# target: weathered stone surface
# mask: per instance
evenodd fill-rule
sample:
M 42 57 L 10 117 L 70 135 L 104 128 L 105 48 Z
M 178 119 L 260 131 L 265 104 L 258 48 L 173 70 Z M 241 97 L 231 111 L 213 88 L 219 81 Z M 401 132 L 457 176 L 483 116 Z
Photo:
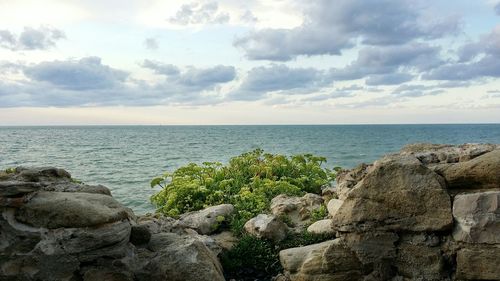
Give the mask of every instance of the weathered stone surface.
M 275 216 L 274 215 L 260 214 L 259 215 L 251 219 L 245 223 L 244 228 L 249 234 L 259 238 L 263 238 L 272 240 L 276 241 L 280 241 L 284 239 L 287 235 L 288 227 Z
M 340 231 L 366 231 L 375 229 L 384 230 L 432 231 L 449 229 L 452 224 L 451 205 L 449 196 L 443 186 L 439 176 L 424 166 L 415 158 L 411 156 L 400 156 L 396 155 L 386 157 L 376 162 L 362 180 L 358 182 L 347 195 L 343 203 L 333 217 L 334 227 Z
M 419 159 L 423 164 L 446 163 L 455 163 L 470 160 L 500 147 L 494 144 L 465 144 L 456 146 L 452 145 L 440 144 L 416 143 L 418 144 L 411 144 L 404 147 L 401 151 L 401 155 L 412 155 Z
M 434 169 L 437 173 L 443 176 L 446 181 L 447 187 L 451 189 L 500 189 L 500 149 L 496 149 L 496 150 L 486 153 L 469 161 L 462 162 L 454 164 L 442 165 L 436 166 Z
M 320 220 L 315 222 L 308 227 L 307 230 L 308 232 L 316 234 L 334 234 L 335 232 L 333 228 L 333 224 L 331 219 L 323 219 L 325 220 Z
M 34 182 L 12 181 L 2 181 L 4 182 L 0 182 L 0 196 L 10 197 L 15 196 L 21 196 L 27 193 L 30 193 L 41 189 L 42 186 L 38 183 Z
M 125 269 L 123 268 L 119 268 L 111 266 L 94 266 L 92 267 L 88 267 L 81 270 L 83 274 L 83 281 L 95 281 L 99 280 L 114 281 L 134 281 L 133 274 Z
M 456 275 L 457 279 L 476 280 L 500 280 L 500 268 L 499 264 L 500 258 L 500 248 L 496 247 L 490 247 L 486 248 L 483 247 L 479 248 L 461 249 L 457 254 L 457 268 Z
M 300 227 L 306 225 L 310 220 L 310 216 L 312 211 L 321 207 L 323 203 L 323 198 L 317 194 L 307 193 L 302 197 L 298 197 L 290 196 L 282 194 L 277 196 L 271 200 L 271 213 L 277 216 L 285 216 L 289 217 L 291 221 L 295 226 Z
M 37 194 L 27 203 L 16 211 L 16 219 L 24 223 L 37 227 L 54 228 L 67 227 L 69 228 L 94 226 L 123 220 L 128 218 L 131 211 L 109 196 L 99 194 L 85 193 L 49 192 L 44 191 Z
M 188 213 L 181 216 L 179 220 L 180 225 L 194 229 L 199 233 L 202 234 L 208 234 L 212 233 L 217 230 L 221 222 L 228 219 L 230 215 L 234 212 L 234 206 L 230 204 L 223 204 L 221 205 L 213 206 L 202 210 Z
M 149 249 L 156 253 L 156 256 L 150 260 L 144 269 L 152 280 L 185 281 L 183 280 L 200 281 L 212 280 L 215 281 L 223 281 L 224 279 L 221 266 L 217 259 L 209 249 L 201 242 L 195 239 L 181 236 L 171 233 L 160 233 L 152 236 L 148 246 Z
M 500 243 L 500 191 L 487 191 L 468 194 L 462 194 L 455 196 L 453 206 L 453 214 L 455 221 L 453 233 L 453 238 L 458 241 L 473 243 L 486 243 L 491 244 Z
M 232 249 L 234 245 L 238 242 L 239 239 L 233 235 L 233 233 L 229 231 L 224 231 L 222 232 L 211 236 L 215 242 L 220 248 L 224 250 L 228 250 Z
M 303 247 L 287 249 L 279 253 L 280 260 L 286 274 L 289 275 L 292 281 L 325 281 L 348 280 L 360 280 L 362 275 L 361 272 L 362 269 L 361 264 L 353 252 L 341 245 L 340 240 L 336 239 Z
M 337 174 L 336 179 L 337 182 L 336 191 L 339 200 L 344 200 L 353 187 L 370 171 L 373 165 L 369 165 L 362 163 L 355 168 L 351 170 L 342 170 Z
M 365 233 L 346 233 L 341 235 L 341 242 L 354 252 L 362 264 L 370 264 L 379 262 L 383 260 L 392 260 L 396 255 L 396 249 L 395 244 L 398 239 L 398 235 L 396 233 L 388 232 L 369 232 Z
M 443 269 L 444 265 L 443 256 L 439 247 L 430 247 L 423 245 L 406 244 L 399 245 L 398 249 L 398 253 L 395 264 L 400 275 L 413 280 L 420 278 L 424 280 L 442 280 L 445 278 Z

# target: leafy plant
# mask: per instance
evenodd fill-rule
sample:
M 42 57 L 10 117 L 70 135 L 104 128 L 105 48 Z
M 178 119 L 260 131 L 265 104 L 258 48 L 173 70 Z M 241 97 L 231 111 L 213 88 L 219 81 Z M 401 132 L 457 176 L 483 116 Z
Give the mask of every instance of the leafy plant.
M 15 168 L 9 167 L 11 168 L 7 168 L 5 171 L 6 174 L 12 174 L 16 172 L 16 168 Z
M 320 207 L 311 211 L 310 218 L 310 222 L 313 223 L 320 220 L 324 219 L 327 217 L 328 213 L 327 209 L 325 205 L 321 205 Z
M 335 177 L 336 172 L 322 167 L 327 159 L 309 154 L 292 156 L 275 155 L 267 153 L 260 149 L 256 150 L 231 158 L 227 165 L 217 162 L 205 162 L 200 165 L 191 163 L 178 169 L 171 173 L 168 172 L 151 180 L 151 187 L 159 186 L 163 189 L 151 197 L 151 201 L 157 206 L 157 211 L 169 216 L 175 217 L 183 213 L 202 209 L 211 206 L 226 203 L 235 205 L 235 213 L 230 222 L 231 228 L 236 234 L 240 234 L 243 224 L 248 220 L 258 214 L 266 212 L 269 208 L 271 199 L 280 194 L 299 196 L 306 192 L 319 193 L 322 186 L 329 184 Z

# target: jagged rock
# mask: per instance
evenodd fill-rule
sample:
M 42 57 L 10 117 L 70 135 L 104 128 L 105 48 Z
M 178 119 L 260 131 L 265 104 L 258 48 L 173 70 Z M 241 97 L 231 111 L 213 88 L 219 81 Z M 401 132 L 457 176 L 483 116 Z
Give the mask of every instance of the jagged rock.
M 413 156 L 388 156 L 377 162 L 346 196 L 345 200 L 332 218 L 335 228 L 340 231 L 398 230 L 413 231 L 438 231 L 448 229 L 452 226 L 452 221 L 450 197 L 443 187 L 440 177 L 423 165 Z
M 317 194 L 307 193 L 302 197 L 298 197 L 290 196 L 282 194 L 277 196 L 271 200 L 271 213 L 277 216 L 285 216 L 289 217 L 291 221 L 295 226 L 300 227 L 305 225 L 309 222 L 311 213 L 312 211 L 321 207 L 323 203 L 323 198 Z
M 457 279 L 474 280 L 500 280 L 500 268 L 499 264 L 500 256 L 500 248 L 496 247 L 467 248 L 459 250 L 457 254 L 457 262 L 456 277 Z
M 456 241 L 460 241 L 472 243 L 490 243 L 488 244 L 500 243 L 500 191 L 488 191 L 468 194 L 460 194 L 455 196 L 453 206 L 453 214 L 455 221 L 453 233 L 453 237 Z
M 482 155 L 471 160 L 454 164 L 442 165 L 437 165 L 434 169 L 437 173 L 443 176 L 446 181 L 448 189 L 483 189 L 494 188 L 498 189 L 500 186 L 500 149 L 497 149 Z
M 125 207 L 109 196 L 99 194 L 85 193 L 53 192 L 42 191 L 38 193 L 25 204 L 17 210 L 15 216 L 18 221 L 37 227 L 42 227 L 51 229 L 65 227 L 71 228 L 80 227 L 89 227 L 128 219 L 131 210 Z
M 396 233 L 388 232 L 369 232 L 365 233 L 345 233 L 341 235 L 341 242 L 354 252 L 362 264 L 366 264 L 379 263 L 384 260 L 392 260 L 396 255 L 396 248 L 395 244 L 399 237 Z
M 272 240 L 277 241 L 281 241 L 286 237 L 288 228 L 285 224 L 278 219 L 275 215 L 259 214 L 259 215 L 251 219 L 245 223 L 244 228 L 249 234 L 259 238 L 263 238 Z
M 336 179 L 337 182 L 336 191 L 339 200 L 344 200 L 353 187 L 369 172 L 373 165 L 369 165 L 362 163 L 355 168 L 351 170 L 342 170 L 337 174 Z
M 230 204 L 223 204 L 221 205 L 213 206 L 202 210 L 188 213 L 185 214 L 180 217 L 179 222 L 180 225 L 194 229 L 201 234 L 209 234 L 215 232 L 218 228 L 221 222 L 227 220 L 234 211 L 234 206 Z
M 401 155 L 412 155 L 419 159 L 423 164 L 446 163 L 454 163 L 471 160 L 472 159 L 498 148 L 498 145 L 490 144 L 464 144 L 459 146 L 440 144 L 416 143 L 418 144 L 411 144 L 404 147 L 401 151 Z
M 149 280 L 158 280 L 181 281 L 187 280 L 196 281 L 205 281 L 209 280 L 218 281 L 223 281 L 224 279 L 221 266 L 215 255 L 199 240 L 170 233 L 161 233 L 152 235 L 148 247 L 151 251 L 155 252 L 155 256 L 149 260 L 144 269 L 144 274 L 150 278 Z
M 341 245 L 340 239 L 337 239 L 302 247 L 286 249 L 279 253 L 280 260 L 285 272 L 290 278 L 291 281 L 315 281 L 360 280 L 362 275 L 362 268 L 361 264 L 353 252 Z
M 111 266 L 95 266 L 91 267 L 87 267 L 82 269 L 81 270 L 83 277 L 83 281 L 94 281 L 98 280 L 115 281 L 134 281 L 133 273 L 128 271 L 123 268 L 119 268 Z
M 307 231 L 314 234 L 334 234 L 335 232 L 333 228 L 332 220 L 330 219 L 323 219 L 325 220 L 320 220 L 315 222 L 308 227 Z
M 145 226 L 151 234 L 156 234 L 162 232 L 174 232 L 178 231 L 178 222 L 174 218 L 168 217 L 161 215 L 157 217 L 149 215 L 139 216 L 137 219 L 137 224 Z
M 431 235 L 422 233 L 418 234 L 406 234 L 400 237 L 397 254 L 394 264 L 397 269 L 399 274 L 412 280 L 420 278 L 424 280 L 443 280 L 445 276 L 444 267 L 445 262 L 439 244 L 439 238 L 431 234 Z

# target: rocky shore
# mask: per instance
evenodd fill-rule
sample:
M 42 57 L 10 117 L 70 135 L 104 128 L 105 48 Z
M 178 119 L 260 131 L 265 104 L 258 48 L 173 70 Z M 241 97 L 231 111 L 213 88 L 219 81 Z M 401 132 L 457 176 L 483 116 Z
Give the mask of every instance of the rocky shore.
M 500 280 L 500 146 L 485 144 L 445 145 L 415 144 L 404 147 L 399 153 L 386 156 L 372 164 L 363 164 L 349 171 L 339 172 L 336 186 L 324 188 L 323 195 L 307 194 L 302 197 L 278 196 L 272 200 L 269 214 L 262 214 L 245 223 L 245 230 L 255 237 L 277 241 L 284 239 L 288 233 L 305 230 L 312 233 L 332 235 L 336 238 L 315 244 L 282 250 L 278 255 L 284 272 L 273 279 L 282 281 L 371 280 Z M 186 214 L 176 219 L 158 215 L 138 216 L 115 200 L 108 189 L 101 185 L 88 185 L 76 182 L 66 170 L 55 168 L 18 168 L 0 173 L 0 280 L 205 280 L 225 280 L 224 271 L 218 259 L 220 253 L 231 248 L 239 240 L 221 226 L 222 218 L 229 216 L 234 210 L 233 205 L 225 204 Z M 328 218 L 311 223 L 309 214 L 323 206 L 328 209 Z

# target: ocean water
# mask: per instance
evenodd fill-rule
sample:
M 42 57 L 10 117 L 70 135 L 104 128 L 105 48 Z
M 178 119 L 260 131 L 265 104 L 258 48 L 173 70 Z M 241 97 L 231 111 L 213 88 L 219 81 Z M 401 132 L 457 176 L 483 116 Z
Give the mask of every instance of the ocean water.
M 59 127 L 0 127 L 0 169 L 18 166 L 53 166 L 65 168 L 76 178 L 90 184 L 103 184 L 110 188 L 115 198 L 139 214 L 153 211 L 154 207 L 149 203 L 149 197 L 156 191 L 148 186 L 150 179 L 166 171 L 171 171 L 182 165 L 192 162 L 216 161 L 225 162 L 231 157 L 256 148 L 262 148 L 267 152 L 289 154 L 310 153 L 327 157 L 327 167 L 339 166 L 350 168 L 362 162 L 371 162 L 385 154 L 397 151 L 406 144 L 420 142 L 459 144 L 469 142 L 500 143 L 500 124 L 484 124 L 482 125 L 333 125 L 289 126 L 85 126 Z

